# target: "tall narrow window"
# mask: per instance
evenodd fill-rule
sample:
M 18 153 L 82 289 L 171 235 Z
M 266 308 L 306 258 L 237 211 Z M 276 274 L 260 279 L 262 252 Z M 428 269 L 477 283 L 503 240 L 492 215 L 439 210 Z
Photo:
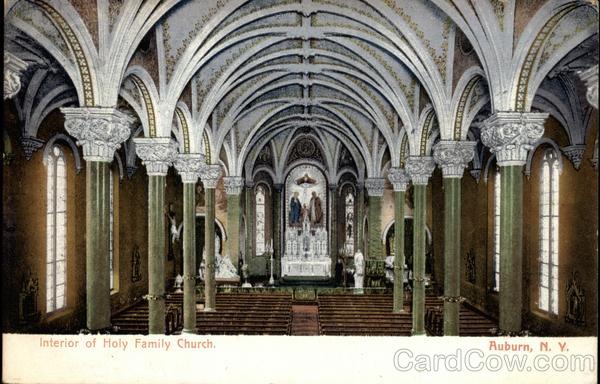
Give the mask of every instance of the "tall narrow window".
M 558 218 L 559 167 L 557 155 L 554 150 L 547 150 L 542 161 L 540 195 L 540 246 L 539 269 L 539 298 L 538 305 L 540 309 L 550 312 L 558 315 Z
M 265 192 L 263 186 L 257 186 L 255 194 L 256 206 L 255 204 L 256 212 L 256 255 L 262 255 L 265 251 Z
M 46 270 L 46 311 L 51 312 L 65 307 L 66 303 L 66 226 L 67 222 L 66 211 L 67 186 L 66 181 L 66 167 L 64 154 L 59 146 L 54 146 L 46 158 L 47 170 L 47 247 Z
M 112 170 L 109 169 L 109 234 L 109 258 L 110 280 L 110 289 L 111 291 L 115 289 L 115 283 L 114 285 L 115 277 L 115 271 L 114 244 L 114 179 Z
M 493 280 L 492 289 L 495 291 L 499 291 L 500 285 L 500 227 L 501 183 L 501 173 L 499 169 L 496 172 L 494 182 L 494 243 L 493 266 Z
M 348 191 L 345 200 L 345 230 L 346 228 L 345 243 L 346 251 L 348 255 L 354 255 L 354 197 L 352 191 Z

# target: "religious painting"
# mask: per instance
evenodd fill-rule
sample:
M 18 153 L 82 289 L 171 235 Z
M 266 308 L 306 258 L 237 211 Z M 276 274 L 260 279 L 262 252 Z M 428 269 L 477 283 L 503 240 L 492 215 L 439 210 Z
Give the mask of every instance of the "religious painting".
M 215 191 L 215 197 L 216 207 L 218 210 L 225 211 L 227 210 L 227 196 L 225 191 L 224 182 L 224 174 L 223 170 L 221 170 L 221 174 L 217 183 L 217 185 Z
M 310 165 L 300 165 L 292 170 L 286 179 L 286 211 L 287 225 L 293 227 L 301 227 L 305 218 L 310 224 L 310 226 L 326 226 L 326 181 L 324 175 L 317 167 Z

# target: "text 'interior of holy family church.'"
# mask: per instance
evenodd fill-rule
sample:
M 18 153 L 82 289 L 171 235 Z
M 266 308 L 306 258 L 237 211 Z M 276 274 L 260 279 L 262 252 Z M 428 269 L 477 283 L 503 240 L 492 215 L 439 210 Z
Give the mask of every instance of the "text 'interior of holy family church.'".
M 431 336 L 597 336 L 598 228 L 598 1 L 584 0 L 157 0 L 5 0 L 3 152 L 2 332 L 75 334 L 82 333 L 133 334 Z

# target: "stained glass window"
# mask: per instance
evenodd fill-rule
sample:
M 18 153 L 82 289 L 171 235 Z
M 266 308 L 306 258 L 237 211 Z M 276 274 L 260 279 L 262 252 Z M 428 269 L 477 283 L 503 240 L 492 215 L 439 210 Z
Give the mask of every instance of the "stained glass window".
M 255 191 L 256 209 L 256 255 L 262 255 L 265 251 L 265 192 L 263 186 L 258 186 Z
M 559 219 L 558 221 L 559 207 L 558 203 L 559 197 L 559 165 L 557 155 L 554 150 L 547 150 L 542 161 L 540 193 L 540 245 L 539 268 L 539 300 L 538 305 L 540 309 L 556 314 L 558 313 L 558 231 Z

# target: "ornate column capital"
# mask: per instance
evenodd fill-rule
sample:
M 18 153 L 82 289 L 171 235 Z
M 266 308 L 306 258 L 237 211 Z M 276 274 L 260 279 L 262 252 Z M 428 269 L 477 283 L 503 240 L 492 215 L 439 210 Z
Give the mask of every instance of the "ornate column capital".
M 523 166 L 526 162 L 528 151 L 532 148 L 536 141 L 540 139 L 544 132 L 544 123 L 548 116 L 548 113 L 534 113 L 530 112 L 526 113 L 516 112 L 497 112 L 483 122 L 481 130 L 481 139 L 484 145 L 490 148 L 491 152 L 496 154 L 497 158 L 497 162 L 499 166 L 509 166 L 514 165 Z
M 112 162 L 116 151 L 124 141 L 128 139 L 131 133 L 130 126 L 133 122 L 133 118 L 119 111 L 115 108 L 95 107 L 81 107 L 77 108 L 60 108 L 61 112 L 65 115 L 65 128 L 70 135 L 74 136 L 77 140 L 77 144 L 81 146 L 83 150 L 83 156 L 86 161 Z
M 427 185 L 428 181 L 432 174 L 435 168 L 435 163 L 433 157 L 429 156 L 409 156 L 406 161 L 405 166 L 406 171 L 410 177 L 413 185 Z
M 145 165 L 148 176 L 166 176 L 169 168 L 173 163 L 177 156 L 177 144 L 170 137 L 153 137 L 149 138 L 133 138 L 137 155 L 141 158 L 143 164 Z
M 284 184 L 282 183 L 275 183 L 274 185 L 274 189 L 279 192 L 281 192 L 283 189 L 284 188 Z
M 253 188 L 255 184 L 254 181 L 250 180 L 245 180 L 245 187 L 249 189 Z
M 21 82 L 20 78 L 22 73 L 28 66 L 26 62 L 20 59 L 15 55 L 5 51 L 4 56 L 4 100 L 14 97 L 19 91 L 21 87 Z
M 592 67 L 586 70 L 579 73 L 579 77 L 585 84 L 587 88 L 586 96 L 589 103 L 598 110 L 598 63 Z
M 571 162 L 576 170 L 580 169 L 583 157 L 585 150 L 585 146 L 584 144 L 574 145 L 563 147 L 560 149 Z
M 178 172 L 181 177 L 183 183 L 190 183 L 195 184 L 200 176 L 202 170 L 206 163 L 205 156 L 199 153 L 188 153 L 184 154 L 178 154 L 174 162 L 174 166 Z
M 225 190 L 227 195 L 232 195 L 236 196 L 240 195 L 244 185 L 244 178 L 240 176 L 229 176 L 224 178 L 224 184 Z
M 401 168 L 390 168 L 388 172 L 388 179 L 392 184 L 395 192 L 406 191 L 407 187 L 410 182 L 410 178 L 405 169 Z
M 365 187 L 367 190 L 369 196 L 372 197 L 379 197 L 383 196 L 385 182 L 385 178 L 369 178 L 365 180 Z
M 44 141 L 35 137 L 31 136 L 23 136 L 20 140 L 26 159 L 30 160 L 34 152 L 41 148 L 44 144 Z
M 446 178 L 462 178 L 464 170 L 468 165 L 468 163 L 474 158 L 474 148 L 477 142 L 467 141 L 441 141 L 434 146 L 434 159 L 438 166 L 442 169 L 443 177 Z
M 217 164 L 212 164 L 210 165 L 206 165 L 203 169 L 200 176 L 205 188 L 210 189 L 215 189 L 217 185 L 221 172 L 221 167 Z

